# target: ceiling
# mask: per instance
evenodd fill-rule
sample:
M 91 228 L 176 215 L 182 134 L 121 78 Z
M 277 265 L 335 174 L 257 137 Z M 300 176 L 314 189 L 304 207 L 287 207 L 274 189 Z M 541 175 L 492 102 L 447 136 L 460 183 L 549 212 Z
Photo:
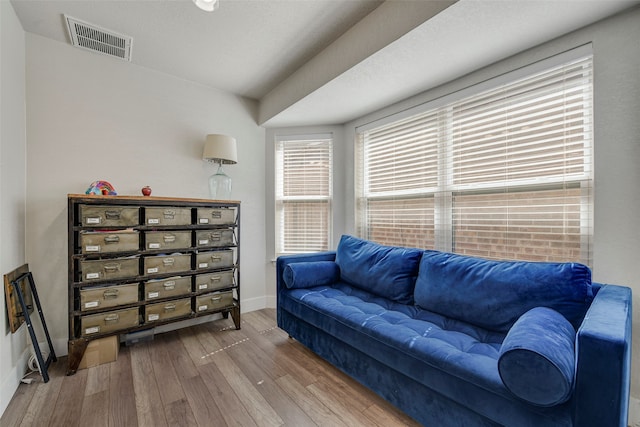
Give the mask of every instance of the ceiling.
M 220 7 L 212 13 L 201 11 L 189 0 L 10 0 L 25 31 L 69 44 L 63 14 L 133 38 L 132 63 L 259 101 L 259 124 L 269 127 L 343 123 L 529 48 L 639 4 L 637 0 L 407 0 L 220 0 Z

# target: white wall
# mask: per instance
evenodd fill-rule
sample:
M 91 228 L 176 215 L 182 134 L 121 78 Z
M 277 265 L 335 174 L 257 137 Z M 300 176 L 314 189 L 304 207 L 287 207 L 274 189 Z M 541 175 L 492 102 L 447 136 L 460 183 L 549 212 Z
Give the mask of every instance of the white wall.
M 234 182 L 232 198 L 241 200 L 241 247 L 242 311 L 249 311 L 265 307 L 264 207 L 265 203 L 262 183 L 264 178 L 264 130 L 256 125 L 256 103 L 236 96 L 134 65 L 121 60 L 89 52 L 32 34 L 26 35 L 27 138 L 27 212 L 26 254 L 37 281 L 46 318 L 57 352 L 65 355 L 67 351 L 67 193 L 83 193 L 92 181 L 100 179 L 110 181 L 120 195 L 139 195 L 144 184 L 152 187 L 154 196 L 208 198 L 208 177 L 218 168 L 201 161 L 204 138 L 209 132 L 233 135 L 238 141 L 238 164 L 224 168 Z
M 593 281 L 623 285 L 633 288 L 633 353 L 631 422 L 640 424 L 640 277 L 637 273 L 638 256 L 640 252 L 640 222 L 637 214 L 640 210 L 640 69 L 640 7 L 595 24 L 480 70 L 471 73 L 464 77 L 359 119 L 345 126 L 345 163 L 353 165 L 355 127 L 432 100 L 587 43 L 592 43 L 594 55 L 594 90 L 595 168 L 593 270 Z M 345 211 L 349 213 L 346 223 L 346 232 L 354 232 L 353 173 L 345 173 L 347 191 Z
M 5 274 L 25 263 L 25 78 L 24 74 L 25 58 L 25 35 L 12 7 L 8 1 L 0 1 L 0 273 Z M 25 370 L 28 355 L 26 325 L 21 326 L 15 334 L 11 334 L 5 312 L 5 295 L 3 290 L 0 296 L 0 304 L 3 314 L 0 314 L 0 414 L 5 410 Z

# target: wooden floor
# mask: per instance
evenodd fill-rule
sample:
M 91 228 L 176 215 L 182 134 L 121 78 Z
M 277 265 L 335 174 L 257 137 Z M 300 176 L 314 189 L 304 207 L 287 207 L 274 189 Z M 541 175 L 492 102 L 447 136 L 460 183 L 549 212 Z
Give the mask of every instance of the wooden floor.
M 153 341 L 121 348 L 116 362 L 78 371 L 74 376 L 65 376 L 67 358 L 62 358 L 50 368 L 50 381 L 45 384 L 39 375 L 32 375 L 38 380 L 29 385 L 21 384 L 0 420 L 0 426 L 92 426 L 281 426 L 418 426 L 415 422 L 379 397 L 315 355 L 275 326 L 275 311 L 270 309 L 243 314 L 241 330 L 235 330 L 231 318 L 157 335 Z

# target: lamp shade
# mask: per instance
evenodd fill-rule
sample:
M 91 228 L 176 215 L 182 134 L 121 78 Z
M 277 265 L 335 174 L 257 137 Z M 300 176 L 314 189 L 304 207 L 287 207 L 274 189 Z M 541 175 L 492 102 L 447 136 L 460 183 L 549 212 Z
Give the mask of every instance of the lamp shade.
M 203 153 L 203 159 L 223 164 L 237 164 L 237 151 L 235 138 L 229 136 L 218 134 L 209 134 L 206 138 Z
M 209 12 L 211 12 L 217 9 L 219 5 L 219 0 L 193 0 L 193 2 L 196 6 L 202 10 Z

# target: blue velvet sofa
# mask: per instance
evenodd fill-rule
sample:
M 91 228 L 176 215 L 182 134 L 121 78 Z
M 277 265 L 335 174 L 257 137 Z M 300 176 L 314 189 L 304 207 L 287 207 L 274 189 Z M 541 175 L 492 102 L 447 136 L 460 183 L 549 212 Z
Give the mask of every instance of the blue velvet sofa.
M 631 328 L 631 291 L 627 287 L 591 283 L 591 271 L 582 264 L 495 261 L 435 251 L 386 246 L 344 235 L 335 251 L 278 257 L 277 262 L 277 323 L 292 337 L 392 403 L 425 426 L 499 426 L 530 427 L 553 426 L 610 427 L 627 425 L 630 378 Z

